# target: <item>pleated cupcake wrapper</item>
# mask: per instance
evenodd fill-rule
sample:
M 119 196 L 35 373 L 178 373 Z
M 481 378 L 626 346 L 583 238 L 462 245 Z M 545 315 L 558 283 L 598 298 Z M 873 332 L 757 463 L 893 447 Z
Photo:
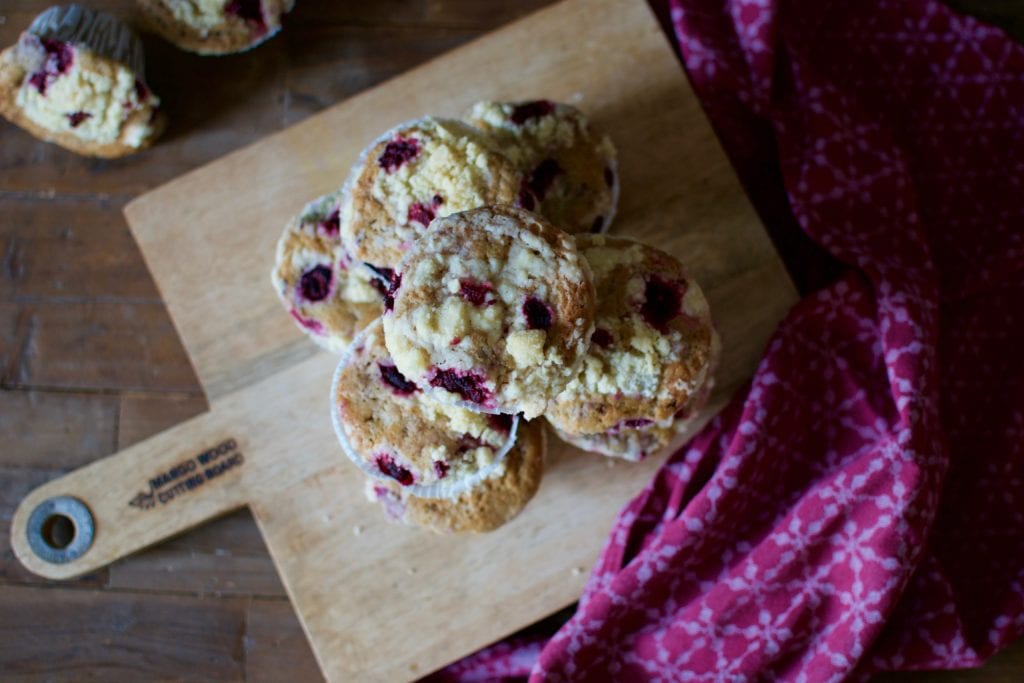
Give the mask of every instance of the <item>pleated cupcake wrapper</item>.
M 112 15 L 73 4 L 71 5 L 50 7 L 37 16 L 28 28 L 28 32 L 44 40 L 54 40 L 84 47 L 93 52 L 123 64 L 131 69 L 139 79 L 144 79 L 144 55 L 141 41 L 130 27 Z
M 402 490 L 415 497 L 453 500 L 499 472 L 508 453 L 515 446 L 519 422 L 519 417 L 514 415 L 508 437 L 500 449 L 496 452 L 490 465 L 456 479 L 454 473 L 442 481 L 430 485 L 416 484 L 402 487 Z M 381 324 L 379 318 L 357 335 L 341 358 L 333 376 L 330 397 L 332 421 L 337 438 L 346 456 L 368 476 L 375 480 L 386 482 L 394 482 L 394 480 L 384 475 L 367 459 L 361 456 L 349 440 L 336 399 L 341 373 L 354 357 L 356 350 L 370 333 L 380 328 Z

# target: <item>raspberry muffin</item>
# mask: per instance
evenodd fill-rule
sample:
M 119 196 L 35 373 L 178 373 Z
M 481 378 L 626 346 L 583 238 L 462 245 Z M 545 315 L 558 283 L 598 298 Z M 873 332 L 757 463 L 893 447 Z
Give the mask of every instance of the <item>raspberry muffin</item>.
M 387 346 L 401 372 L 442 402 L 494 413 L 523 413 L 527 420 L 539 415 L 576 374 L 578 362 L 586 353 L 593 330 L 594 291 L 589 270 L 570 236 L 530 211 L 495 205 L 440 218 L 411 246 L 399 266 L 389 299 L 385 303 L 384 324 Z
M 149 147 L 165 127 L 165 120 L 159 109 L 160 102 L 144 82 L 142 43 L 127 26 L 111 15 L 86 9 L 77 5 L 50 7 L 37 17 L 15 45 L 0 53 L 0 114 L 36 137 L 83 155 L 111 158 L 127 155 Z
M 572 434 L 563 431 L 549 421 L 553 429 L 560 439 L 582 450 L 633 462 L 637 462 L 667 446 L 675 436 L 689 429 L 699 416 L 699 412 L 706 402 L 714 383 L 710 379 L 688 405 L 676 416 L 660 423 L 643 418 L 627 420 L 603 432 L 588 434 Z M 714 335 L 712 348 L 713 366 L 718 353 L 718 336 Z
M 294 0 L 135 0 L 149 29 L 181 49 L 203 55 L 223 55 L 248 50 L 271 38 L 281 29 L 282 17 L 294 7 Z
M 321 346 L 332 352 L 343 353 L 355 335 L 381 314 L 381 299 L 386 290 L 378 281 L 367 277 L 361 269 L 352 269 L 353 262 L 344 249 L 339 236 L 340 191 L 310 202 L 298 216 L 289 223 L 278 243 L 275 267 L 271 274 L 272 283 L 282 302 L 299 327 Z
M 545 415 L 563 438 L 584 448 L 635 460 L 667 443 L 678 427 L 675 421 L 695 413 L 708 393 L 718 352 L 718 345 L 707 302 L 700 288 L 675 258 L 661 251 L 627 239 L 604 236 L 577 235 L 576 242 L 593 273 L 598 305 L 590 348 L 573 379 L 551 403 Z
M 615 215 L 619 190 L 615 149 L 609 137 L 597 131 L 580 111 L 573 107 L 545 100 L 515 103 L 479 102 L 466 114 L 467 121 L 489 134 L 523 174 L 518 205 L 541 213 L 557 226 L 570 233 L 602 233 L 608 229 Z
M 454 498 L 495 472 L 515 442 L 519 420 L 515 417 L 488 415 L 434 402 L 396 367 L 385 349 L 380 323 L 376 321 L 359 334 L 342 358 L 335 375 L 332 391 L 332 414 L 337 435 L 346 454 L 367 474 L 375 479 L 396 482 L 413 496 Z
M 487 478 L 454 499 L 419 498 L 411 495 L 397 482 L 367 480 L 364 490 L 369 500 L 379 502 L 390 519 L 410 525 L 425 527 L 438 533 L 485 532 L 496 529 L 517 516 L 538 490 L 542 474 L 545 446 L 545 432 L 541 422 L 520 423 L 516 443 L 496 470 Z
M 355 164 L 346 183 L 347 194 L 342 213 L 342 234 L 354 257 L 374 269 L 393 269 L 411 243 L 419 237 L 434 218 L 490 204 L 512 204 L 518 195 L 519 175 L 512 163 L 494 148 L 490 140 L 477 130 L 462 122 L 428 117 L 399 125 L 371 144 Z

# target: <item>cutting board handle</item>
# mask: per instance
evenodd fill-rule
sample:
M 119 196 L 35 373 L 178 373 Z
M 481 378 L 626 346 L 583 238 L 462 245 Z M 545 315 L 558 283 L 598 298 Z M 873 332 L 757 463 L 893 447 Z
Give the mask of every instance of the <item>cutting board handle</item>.
M 245 439 L 235 422 L 233 427 L 210 411 L 144 441 L 45 484 L 27 494 L 14 513 L 11 531 L 11 545 L 20 562 L 33 573 L 52 579 L 66 579 L 87 573 L 247 503 Z

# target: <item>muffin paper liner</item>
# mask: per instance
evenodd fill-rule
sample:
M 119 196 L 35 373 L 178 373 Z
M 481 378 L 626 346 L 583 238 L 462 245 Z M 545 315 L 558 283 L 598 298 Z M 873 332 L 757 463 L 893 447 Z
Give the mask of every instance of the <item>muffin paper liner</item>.
M 32 22 L 27 30 L 41 39 L 58 41 L 84 46 L 93 52 L 126 65 L 141 79 L 144 74 L 144 55 L 141 41 L 130 27 L 113 15 L 74 4 L 62 6 L 53 6 L 40 13 Z

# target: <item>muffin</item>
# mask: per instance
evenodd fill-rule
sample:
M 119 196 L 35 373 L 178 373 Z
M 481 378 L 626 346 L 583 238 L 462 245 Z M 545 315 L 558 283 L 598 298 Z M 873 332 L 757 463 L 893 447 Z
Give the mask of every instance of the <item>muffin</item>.
M 608 136 L 598 131 L 577 108 L 545 100 L 514 102 L 479 102 L 465 116 L 468 122 L 484 131 L 497 142 L 501 151 L 515 163 L 522 176 L 518 205 L 542 214 L 558 227 L 570 233 L 601 233 L 607 231 L 615 216 L 619 191 L 615 148 Z
M 411 494 L 423 497 L 455 497 L 491 475 L 498 468 L 515 441 L 519 421 L 516 417 L 488 415 L 434 402 L 396 367 L 384 345 L 380 322 L 374 322 L 358 335 L 339 363 L 332 389 L 332 414 L 337 435 L 345 453 L 361 470 L 374 479 L 396 482 Z
M 294 8 L 294 0 L 135 0 L 148 28 L 181 49 L 203 55 L 224 55 L 248 50 L 264 42 L 276 34 L 281 28 L 282 17 Z
M 315 342 L 329 351 L 342 354 L 355 335 L 381 314 L 383 293 L 387 290 L 377 280 L 369 278 L 361 269 L 353 269 L 353 262 L 343 247 L 339 233 L 340 191 L 317 199 L 307 205 L 288 225 L 278 243 L 276 263 L 271 275 L 272 283 L 283 304 L 298 326 Z
M 699 416 L 699 412 L 704 406 L 714 384 L 713 380 L 709 380 L 698 394 L 675 416 L 659 423 L 646 418 L 627 419 L 603 432 L 574 434 L 565 432 L 549 421 L 556 435 L 563 441 L 584 451 L 634 462 L 638 462 L 668 445 L 675 436 L 691 428 Z M 713 339 L 713 357 L 717 359 L 718 341 L 717 334 Z
M 561 437 L 586 449 L 635 460 L 667 443 L 678 429 L 677 421 L 694 413 L 708 394 L 718 353 L 718 343 L 704 294 L 679 261 L 665 252 L 627 239 L 593 235 L 578 235 L 575 240 L 593 275 L 598 304 L 590 347 L 575 376 L 549 405 L 545 415 Z
M 428 117 L 399 125 L 386 133 L 364 150 L 351 172 L 345 186 L 346 194 L 341 216 L 342 236 L 355 258 L 372 270 L 393 270 L 405 252 L 435 218 L 489 204 L 512 204 L 516 198 L 519 176 L 511 162 L 496 150 L 482 133 L 462 122 Z
M 391 520 L 429 529 L 439 533 L 482 532 L 493 531 L 518 515 L 538 490 L 542 476 L 545 446 L 545 433 L 541 422 L 521 422 L 516 442 L 499 467 L 472 488 L 452 499 L 422 498 L 414 496 L 396 482 L 368 480 L 365 485 L 365 492 L 369 500 L 380 503 Z
M 144 82 L 142 43 L 127 26 L 111 15 L 74 5 L 51 7 L 38 16 L 20 37 L 18 43 L 0 53 L 0 114 L 39 139 L 57 144 L 78 154 L 108 158 L 125 156 L 149 147 L 166 126 L 159 108 L 160 101 Z
M 577 373 L 577 366 L 587 350 L 592 332 L 595 303 L 590 271 L 571 238 L 536 214 L 520 209 L 498 206 L 475 209 L 436 220 L 421 238 L 412 245 L 399 265 L 389 300 L 385 301 L 384 328 L 387 346 L 401 372 L 439 401 L 493 413 L 522 413 L 527 420 L 541 414 L 550 402 Z

